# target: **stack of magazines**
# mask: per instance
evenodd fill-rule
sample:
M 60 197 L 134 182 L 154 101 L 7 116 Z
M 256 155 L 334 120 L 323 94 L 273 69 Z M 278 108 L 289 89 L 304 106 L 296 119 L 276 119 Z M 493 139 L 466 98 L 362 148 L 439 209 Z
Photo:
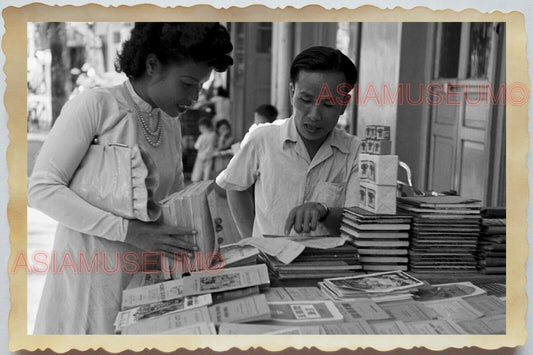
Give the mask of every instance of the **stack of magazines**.
M 354 275 L 362 273 L 356 247 L 348 244 L 345 244 L 334 248 L 326 249 L 312 248 L 306 247 L 298 257 L 288 264 L 283 263 L 276 258 L 265 253 L 261 253 L 260 258 L 268 267 L 273 275 L 280 280 L 287 279 L 304 279 L 321 278 Z
M 390 271 L 349 277 L 332 278 L 326 279 L 322 282 L 319 282 L 320 289 L 329 297 L 334 301 L 344 301 L 358 299 L 367 299 L 375 301 L 385 301 L 407 299 L 412 298 L 414 293 L 426 284 L 419 280 L 402 271 Z
M 481 231 L 476 256 L 478 263 L 479 272 L 486 274 L 506 274 L 506 210 L 503 206 L 502 208 L 486 208 L 481 211 L 482 218 L 481 225 Z
M 264 295 L 260 293 L 261 289 L 268 288 L 270 283 L 266 265 L 255 265 L 197 272 L 182 278 L 164 281 L 163 275 L 141 273 L 135 274 L 127 289 L 123 290 L 122 311 L 118 313 L 114 324 L 116 333 L 123 334 L 216 334 L 216 326 L 224 322 L 245 322 L 271 319 L 271 312 Z
M 458 196 L 419 196 L 417 197 L 398 197 L 398 211 L 411 214 L 413 218 L 409 256 L 410 271 L 420 273 L 428 272 L 433 273 L 465 273 L 476 272 L 476 260 L 474 256 L 480 231 L 480 217 L 481 201 Z
M 364 271 L 378 271 L 407 270 L 408 260 L 409 232 L 411 220 L 411 216 L 407 214 L 396 214 L 392 215 L 380 214 L 375 214 L 357 207 L 344 208 L 340 231 L 342 237 L 347 237 L 357 248 L 361 265 Z

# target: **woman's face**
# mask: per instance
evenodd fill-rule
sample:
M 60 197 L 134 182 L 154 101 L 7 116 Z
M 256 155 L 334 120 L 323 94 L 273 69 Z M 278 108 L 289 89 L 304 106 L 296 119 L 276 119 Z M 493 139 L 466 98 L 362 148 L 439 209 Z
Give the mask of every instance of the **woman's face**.
M 172 117 L 178 116 L 184 112 L 198 100 L 198 96 L 203 83 L 209 79 L 212 68 L 204 63 L 197 63 L 192 61 L 184 62 L 179 64 L 171 63 L 163 65 L 158 60 L 158 65 L 154 66 L 149 78 L 146 91 L 153 107 L 158 107 Z

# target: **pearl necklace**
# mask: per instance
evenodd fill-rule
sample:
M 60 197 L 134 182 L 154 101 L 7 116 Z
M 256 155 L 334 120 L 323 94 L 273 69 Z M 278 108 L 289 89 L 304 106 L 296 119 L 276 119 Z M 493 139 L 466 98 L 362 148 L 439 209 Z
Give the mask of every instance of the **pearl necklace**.
M 149 144 L 153 147 L 158 147 L 161 143 L 162 133 L 161 124 L 160 111 L 157 112 L 157 124 L 156 129 L 152 131 L 147 124 L 143 114 L 140 110 L 138 106 L 134 101 L 129 92 L 128 92 L 136 112 L 138 118 L 141 124 L 142 128 L 142 132 L 145 138 Z M 149 115 L 151 118 L 151 113 Z

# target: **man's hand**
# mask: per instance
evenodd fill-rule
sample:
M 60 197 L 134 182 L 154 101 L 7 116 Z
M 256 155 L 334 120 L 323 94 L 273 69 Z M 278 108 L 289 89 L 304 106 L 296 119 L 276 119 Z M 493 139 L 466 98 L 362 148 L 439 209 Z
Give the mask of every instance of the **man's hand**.
M 317 229 L 318 223 L 327 213 L 327 209 L 323 204 L 315 202 L 308 202 L 296 207 L 291 210 L 287 219 L 286 219 L 284 232 L 287 236 L 293 227 L 296 233 L 308 233 Z

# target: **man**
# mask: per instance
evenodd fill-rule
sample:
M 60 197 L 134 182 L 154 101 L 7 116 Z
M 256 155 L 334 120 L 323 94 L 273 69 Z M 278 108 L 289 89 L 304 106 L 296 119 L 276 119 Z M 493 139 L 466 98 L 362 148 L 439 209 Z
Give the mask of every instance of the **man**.
M 359 189 L 358 158 L 360 139 L 336 128 L 339 116 L 343 114 L 350 99 L 349 92 L 357 80 L 357 70 L 352 61 L 337 49 L 319 46 L 304 50 L 293 61 L 290 71 L 289 93 L 293 111 L 292 116 L 280 125 L 264 125 L 250 132 L 249 138 L 230 162 L 226 170 L 217 177 L 217 184 L 227 190 L 229 206 L 242 238 L 266 235 L 288 235 L 292 232 L 314 235 L 338 234 L 343 206 L 357 206 Z

